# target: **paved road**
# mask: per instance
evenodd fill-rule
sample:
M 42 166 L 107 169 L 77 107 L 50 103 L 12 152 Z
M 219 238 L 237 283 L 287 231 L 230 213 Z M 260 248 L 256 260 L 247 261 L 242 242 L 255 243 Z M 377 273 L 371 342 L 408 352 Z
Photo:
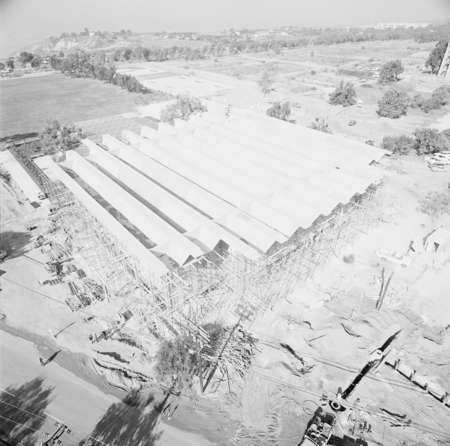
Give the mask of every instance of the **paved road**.
M 92 431 L 109 407 L 119 401 L 116 397 L 105 394 L 94 386 L 84 381 L 54 362 L 42 367 L 39 362 L 39 354 L 35 346 L 30 342 L 0 330 L 0 387 L 3 391 L 10 385 L 15 389 L 41 376 L 44 380 L 44 386 L 54 387 L 51 397 L 52 399 L 44 411 L 62 421 L 73 430 L 69 436 L 66 432 L 61 439 L 65 445 L 74 445 Z M 158 444 L 162 446 L 178 446 L 182 445 L 203 446 L 212 446 L 213 443 L 198 435 L 186 432 L 169 425 L 158 422 L 158 430 L 163 432 Z M 38 440 L 45 440 L 43 432 L 55 432 L 54 419 L 48 417 L 43 426 L 39 429 Z M 5 394 L 0 391 L 0 398 Z M 23 415 L 33 417 L 27 413 Z

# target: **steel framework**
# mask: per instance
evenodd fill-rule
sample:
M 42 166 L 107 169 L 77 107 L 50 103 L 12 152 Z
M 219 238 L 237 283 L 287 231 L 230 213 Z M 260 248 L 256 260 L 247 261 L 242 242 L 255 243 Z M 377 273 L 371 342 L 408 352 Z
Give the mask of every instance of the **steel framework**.
M 300 229 L 284 244 L 275 244 L 266 255 L 255 261 L 249 259 L 225 246 L 219 246 L 213 251 L 157 279 L 150 274 L 149 270 L 127 251 L 126 247 L 105 228 L 61 182 L 49 180 L 42 172 L 43 185 L 51 201 L 58 209 L 53 217 L 54 225 L 67 236 L 65 248 L 84 260 L 88 275 L 103 288 L 105 299 L 116 302 L 122 311 L 129 310 L 134 314 L 132 326 L 125 325 L 122 329 L 160 338 L 169 338 L 182 334 L 199 335 L 202 331 L 200 326 L 206 322 L 214 321 L 226 314 L 235 320 L 240 320 L 242 325 L 249 326 L 268 309 L 287 296 L 299 281 L 304 281 L 313 276 L 317 268 L 324 268 L 333 256 L 338 256 L 344 246 L 353 242 L 358 235 L 370 231 L 380 220 L 383 191 L 382 185 L 372 186 L 362 195 L 355 195 L 349 203 L 339 206 L 328 216 L 320 216 L 309 229 Z

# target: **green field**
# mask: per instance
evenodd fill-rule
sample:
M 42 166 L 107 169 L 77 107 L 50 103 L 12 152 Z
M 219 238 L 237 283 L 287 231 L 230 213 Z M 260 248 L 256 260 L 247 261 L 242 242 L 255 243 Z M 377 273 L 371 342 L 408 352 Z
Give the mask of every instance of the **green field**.
M 101 118 L 133 111 L 143 102 L 139 100 L 140 94 L 128 92 L 110 84 L 105 84 L 98 80 L 79 78 L 73 78 L 59 74 L 52 74 L 36 77 L 25 77 L 17 79 L 0 80 L 0 138 L 41 131 L 46 123 L 47 119 L 56 119 L 63 123 L 84 121 Z M 164 100 L 162 95 L 157 94 L 154 101 Z

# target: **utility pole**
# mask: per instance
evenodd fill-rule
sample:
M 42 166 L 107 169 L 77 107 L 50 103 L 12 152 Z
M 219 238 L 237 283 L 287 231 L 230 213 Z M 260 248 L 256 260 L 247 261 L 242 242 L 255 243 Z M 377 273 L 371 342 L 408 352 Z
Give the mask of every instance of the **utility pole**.
M 61 439 L 60 438 L 66 431 L 69 435 L 72 431 L 65 425 L 59 422 L 54 423 L 58 428 L 48 440 L 41 444 L 41 446 L 46 446 L 61 445 L 62 443 Z M 47 433 L 46 432 L 45 436 L 51 435 Z

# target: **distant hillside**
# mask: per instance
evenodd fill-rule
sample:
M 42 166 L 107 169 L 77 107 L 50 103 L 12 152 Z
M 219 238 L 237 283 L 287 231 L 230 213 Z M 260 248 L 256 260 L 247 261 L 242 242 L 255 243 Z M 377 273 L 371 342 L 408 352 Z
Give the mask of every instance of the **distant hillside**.
M 89 51 L 102 49 L 117 48 L 128 46 L 128 45 L 138 43 L 136 40 L 126 36 L 121 36 L 117 34 L 94 34 L 91 36 L 81 35 L 62 37 L 51 37 L 42 42 L 30 45 L 12 54 L 11 57 L 18 57 L 21 51 L 26 51 L 35 54 L 45 55 L 53 52 L 84 51 Z
M 171 47 L 188 47 L 199 48 L 207 45 L 215 47 L 219 50 L 226 47 L 229 51 L 239 52 L 246 50 L 255 52 L 273 47 L 273 45 L 264 45 L 260 48 L 262 42 L 270 42 L 276 40 L 277 45 L 290 48 L 307 45 L 327 45 L 358 41 L 413 40 L 419 43 L 437 41 L 441 39 L 448 39 L 450 32 L 450 22 L 446 19 L 423 28 L 403 27 L 380 29 L 369 27 L 338 27 L 322 29 L 287 27 L 281 29 L 265 30 L 254 33 L 248 30 L 236 31 L 232 29 L 221 33 L 213 34 L 204 34 L 188 32 L 173 33 L 169 32 L 136 34 L 125 30 L 118 32 L 103 31 L 91 32 L 86 28 L 84 32 L 78 33 L 64 33 L 58 37 L 51 37 L 42 42 L 26 47 L 12 54 L 16 59 L 22 51 L 42 55 L 62 52 L 66 55 L 71 52 L 82 51 L 88 52 L 99 50 L 104 51 L 123 50 L 127 48 L 152 47 L 164 48 Z M 285 40 L 284 44 L 280 39 Z

